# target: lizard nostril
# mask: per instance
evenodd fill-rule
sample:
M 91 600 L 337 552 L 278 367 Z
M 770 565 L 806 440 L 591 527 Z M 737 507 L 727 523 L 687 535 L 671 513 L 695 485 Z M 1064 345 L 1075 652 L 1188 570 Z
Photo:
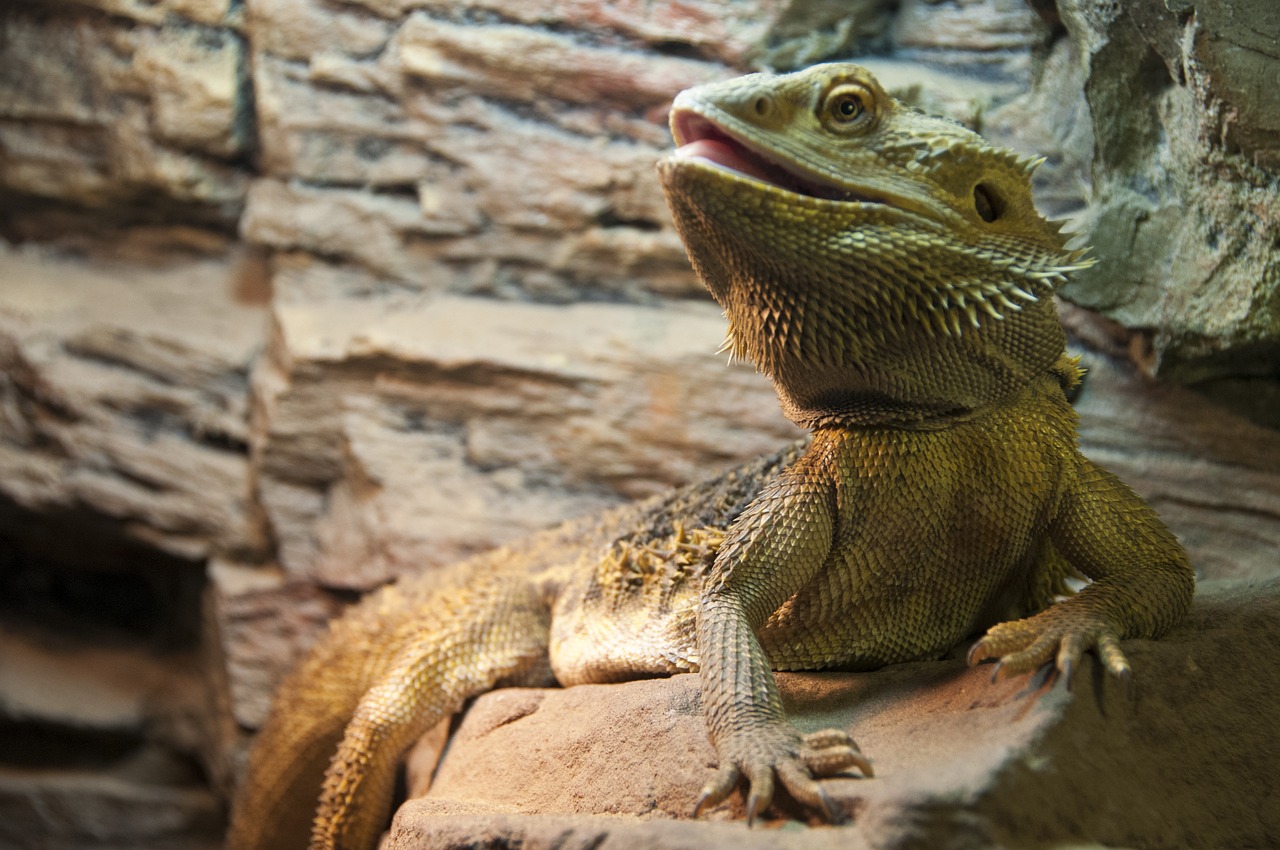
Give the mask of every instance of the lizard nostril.
M 760 117 L 766 116 L 769 112 L 771 108 L 771 100 L 766 96 L 759 96 L 754 102 L 753 106 L 755 114 Z

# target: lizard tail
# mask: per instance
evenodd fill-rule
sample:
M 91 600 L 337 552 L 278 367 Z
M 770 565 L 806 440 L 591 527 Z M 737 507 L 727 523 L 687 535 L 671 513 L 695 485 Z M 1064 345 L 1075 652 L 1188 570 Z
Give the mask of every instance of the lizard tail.
M 369 646 L 366 641 L 349 642 L 355 621 L 340 619 L 280 686 L 269 717 L 257 735 L 233 806 L 227 850 L 306 850 L 324 773 L 368 684 L 368 675 L 361 675 L 362 659 L 342 647 Z

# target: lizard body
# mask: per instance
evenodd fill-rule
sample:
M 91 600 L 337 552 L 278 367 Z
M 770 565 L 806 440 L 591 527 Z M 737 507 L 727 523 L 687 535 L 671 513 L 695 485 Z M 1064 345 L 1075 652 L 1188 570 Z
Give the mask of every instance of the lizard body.
M 812 431 L 810 439 L 705 482 L 562 527 L 435 574 L 407 579 L 371 595 L 340 620 L 284 686 L 256 746 L 232 816 L 232 850 L 299 847 L 370 848 L 385 821 L 398 760 L 415 738 L 471 696 L 504 683 L 599 682 L 698 670 L 707 725 L 721 765 L 697 802 L 699 811 L 747 783 L 749 819 L 768 806 L 779 783 L 800 802 L 836 817 L 818 779 L 853 767 L 870 776 L 872 767 L 845 732 L 831 730 L 802 737 L 785 718 L 771 670 L 860 669 L 937 656 L 985 629 L 969 660 L 999 659 L 1002 673 L 1022 673 L 1052 661 L 1068 680 L 1083 651 L 1094 650 L 1111 673 L 1128 675 L 1120 639 L 1161 634 L 1189 608 L 1195 579 L 1181 547 L 1146 505 L 1118 480 L 1080 455 L 1066 390 L 1078 380 L 1050 294 L 1082 260 L 1033 208 L 1029 164 L 952 122 L 918 113 L 892 100 L 864 68 L 825 64 L 785 76 L 755 75 L 682 92 L 671 110 L 678 150 L 658 166 L 664 191 L 696 272 L 726 312 L 732 349 L 772 378 L 786 414 Z M 1075 573 L 1093 580 L 1082 592 L 1055 603 Z

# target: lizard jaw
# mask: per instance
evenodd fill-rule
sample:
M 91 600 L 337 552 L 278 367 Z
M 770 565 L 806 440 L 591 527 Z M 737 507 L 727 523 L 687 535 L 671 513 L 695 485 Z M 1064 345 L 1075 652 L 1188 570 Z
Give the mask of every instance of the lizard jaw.
M 673 110 L 671 121 L 672 130 L 677 146 L 673 158 L 700 160 L 716 168 L 736 174 L 792 194 L 836 202 L 884 203 L 878 199 L 862 195 L 844 186 L 826 182 L 798 173 L 781 160 L 770 155 L 694 110 L 685 108 Z

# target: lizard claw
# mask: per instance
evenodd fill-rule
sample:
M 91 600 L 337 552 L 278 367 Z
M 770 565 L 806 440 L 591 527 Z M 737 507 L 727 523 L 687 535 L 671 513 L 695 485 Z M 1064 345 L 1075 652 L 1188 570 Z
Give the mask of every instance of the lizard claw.
M 843 824 L 847 819 L 845 813 L 839 810 L 829 796 L 823 787 L 819 785 L 818 790 L 819 798 L 825 815 L 828 822 L 836 825 Z
M 1076 662 L 1071 658 L 1064 659 L 1058 658 L 1057 667 L 1063 680 L 1067 690 L 1071 690 Z

